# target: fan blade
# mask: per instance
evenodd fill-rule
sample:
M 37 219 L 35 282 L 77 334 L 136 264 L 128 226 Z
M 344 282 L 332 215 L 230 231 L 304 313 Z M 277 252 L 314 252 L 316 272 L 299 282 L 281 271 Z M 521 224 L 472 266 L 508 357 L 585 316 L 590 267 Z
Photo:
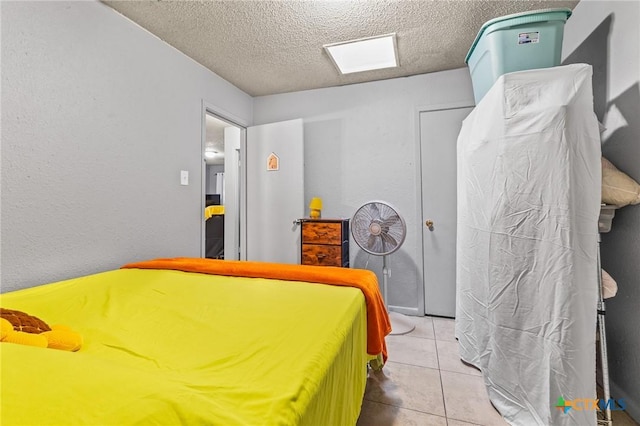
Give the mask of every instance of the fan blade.
M 370 235 L 367 242 L 367 248 L 371 250 L 373 250 L 376 240 L 376 236 L 374 235 Z
M 359 228 L 368 229 L 369 225 L 370 227 L 371 219 L 368 217 L 364 217 L 360 216 L 356 222 L 357 227 Z
M 382 226 L 386 227 L 390 227 L 396 223 L 400 220 L 400 217 L 396 214 L 393 215 L 383 220 L 382 225 Z
M 380 234 L 384 242 L 385 242 L 394 246 L 392 247 L 394 248 L 398 245 L 397 240 L 387 233 L 385 232 L 384 232 Z
M 377 204 L 376 203 L 372 203 L 370 208 L 372 220 L 380 220 L 380 212 Z

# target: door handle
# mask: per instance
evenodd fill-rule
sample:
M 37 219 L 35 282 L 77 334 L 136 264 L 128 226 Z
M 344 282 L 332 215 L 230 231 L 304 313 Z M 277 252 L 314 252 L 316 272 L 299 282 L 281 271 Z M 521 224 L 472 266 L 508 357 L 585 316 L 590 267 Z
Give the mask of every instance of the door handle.
M 431 231 L 435 230 L 434 229 L 434 224 L 433 220 L 427 219 L 425 222 L 425 226 Z

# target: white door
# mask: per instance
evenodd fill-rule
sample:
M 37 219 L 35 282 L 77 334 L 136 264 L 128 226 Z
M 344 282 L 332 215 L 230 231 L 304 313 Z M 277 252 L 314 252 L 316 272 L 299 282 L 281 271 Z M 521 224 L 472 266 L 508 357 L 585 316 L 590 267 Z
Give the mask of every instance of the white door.
M 239 127 L 231 126 L 224 129 L 224 142 L 225 168 L 223 184 L 223 203 L 225 208 L 224 231 L 224 260 L 239 260 L 240 236 L 240 190 L 241 186 L 240 171 L 240 155 L 242 131 Z
M 454 317 L 456 304 L 456 237 L 457 201 L 456 168 L 457 158 L 456 149 L 457 139 L 463 120 L 473 107 L 457 108 L 426 111 L 420 113 L 420 130 L 422 183 L 423 245 L 425 313 L 431 315 Z
M 295 220 L 302 218 L 304 214 L 304 190 L 303 123 L 302 119 L 288 121 L 249 127 L 247 131 L 246 157 L 247 165 L 247 182 L 246 237 L 247 245 L 246 256 L 247 260 L 295 264 L 300 262 L 300 229 Z

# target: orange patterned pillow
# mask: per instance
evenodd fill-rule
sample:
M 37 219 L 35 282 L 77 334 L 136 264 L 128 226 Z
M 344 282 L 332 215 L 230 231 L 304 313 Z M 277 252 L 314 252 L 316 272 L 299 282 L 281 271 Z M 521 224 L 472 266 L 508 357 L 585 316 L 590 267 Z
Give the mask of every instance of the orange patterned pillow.
M 15 331 L 19 331 L 38 334 L 46 331 L 50 331 L 51 329 L 45 322 L 38 318 L 20 311 L 0 308 L 0 317 L 9 321 L 12 325 Z
M 15 343 L 24 345 L 73 351 L 79 350 L 82 344 L 82 336 L 68 327 L 61 325 L 54 325 L 50 327 L 42 320 L 34 316 L 19 311 L 0 308 L 0 341 L 8 343 Z

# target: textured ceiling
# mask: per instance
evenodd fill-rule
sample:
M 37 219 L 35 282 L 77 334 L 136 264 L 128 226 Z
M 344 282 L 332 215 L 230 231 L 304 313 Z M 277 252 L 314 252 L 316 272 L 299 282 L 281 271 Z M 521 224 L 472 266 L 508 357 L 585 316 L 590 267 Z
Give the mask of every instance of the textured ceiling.
M 265 1 L 108 1 L 103 2 L 252 96 L 256 96 L 334 86 L 413 75 L 464 67 L 464 59 L 480 27 L 488 20 L 504 15 L 531 10 L 560 7 L 574 8 L 578 1 L 503 0 L 499 1 L 469 0 L 444 1 L 434 0 L 301 1 L 297 0 Z M 357 73 L 343 76 L 338 73 L 322 47 L 325 44 L 384 34 L 397 32 L 400 68 Z

